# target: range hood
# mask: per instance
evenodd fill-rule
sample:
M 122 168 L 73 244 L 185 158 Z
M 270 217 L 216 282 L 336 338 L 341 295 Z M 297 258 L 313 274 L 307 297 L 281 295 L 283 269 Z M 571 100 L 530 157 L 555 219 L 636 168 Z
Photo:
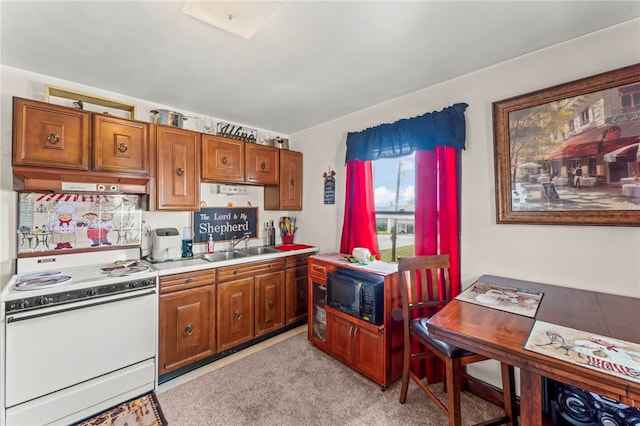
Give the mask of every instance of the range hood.
M 70 170 L 38 169 L 31 167 L 13 167 L 13 187 L 16 192 L 53 192 L 84 193 L 136 194 L 145 195 L 150 193 L 150 177 L 126 175 L 100 172 L 85 172 Z

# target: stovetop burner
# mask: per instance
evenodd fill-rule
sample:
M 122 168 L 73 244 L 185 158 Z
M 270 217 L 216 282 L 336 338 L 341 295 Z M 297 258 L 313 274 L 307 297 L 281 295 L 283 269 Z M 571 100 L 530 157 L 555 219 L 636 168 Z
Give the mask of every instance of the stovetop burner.
M 111 277 L 120 277 L 124 276 L 133 275 L 149 271 L 150 270 L 149 266 L 136 264 L 134 265 L 125 267 L 111 270 L 107 273 Z
M 57 286 L 69 283 L 73 280 L 70 276 L 60 275 L 60 272 L 53 272 L 49 273 L 31 274 L 26 276 L 20 277 L 18 282 L 13 286 L 17 290 L 33 290 Z

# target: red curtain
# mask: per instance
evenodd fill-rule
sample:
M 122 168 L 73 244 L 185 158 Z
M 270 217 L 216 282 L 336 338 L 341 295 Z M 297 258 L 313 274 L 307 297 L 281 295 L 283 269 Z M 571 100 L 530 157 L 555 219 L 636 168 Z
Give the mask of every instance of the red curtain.
M 352 160 L 347 163 L 346 170 L 346 185 L 345 208 L 340 249 L 340 253 L 351 254 L 354 247 L 367 247 L 379 260 L 379 251 L 377 239 L 375 216 L 372 161 L 364 161 Z
M 437 146 L 434 151 L 416 151 L 416 191 L 415 224 L 416 242 L 415 255 L 449 254 L 450 258 L 450 278 L 452 297 L 460 293 L 459 213 L 459 150 L 443 146 Z M 421 364 L 413 364 L 412 369 L 419 377 L 426 375 L 428 382 L 442 381 L 444 374 L 444 367 L 438 360 L 430 359 Z

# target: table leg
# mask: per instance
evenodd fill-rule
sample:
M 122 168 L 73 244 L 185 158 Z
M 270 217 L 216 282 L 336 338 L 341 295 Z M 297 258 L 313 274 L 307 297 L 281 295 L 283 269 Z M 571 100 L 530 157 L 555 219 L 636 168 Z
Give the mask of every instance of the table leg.
M 521 396 L 520 399 L 520 422 L 521 426 L 538 426 L 542 425 L 542 378 L 540 375 L 524 369 L 520 369 Z

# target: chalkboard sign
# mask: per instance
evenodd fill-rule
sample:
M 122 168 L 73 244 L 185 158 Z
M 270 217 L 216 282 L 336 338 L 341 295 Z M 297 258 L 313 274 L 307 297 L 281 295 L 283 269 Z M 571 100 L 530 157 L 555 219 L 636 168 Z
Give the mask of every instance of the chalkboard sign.
M 556 190 L 554 183 L 550 182 L 544 182 L 546 183 L 542 183 L 544 195 L 549 200 L 559 200 L 560 198 Z
M 198 211 L 194 212 L 193 226 L 194 230 L 194 243 L 206 242 L 210 233 L 215 241 L 223 241 L 230 240 L 234 237 L 239 238 L 246 236 L 250 238 L 257 238 L 258 211 L 258 207 L 221 207 L 217 208 L 214 207 L 210 208 L 202 208 Z

